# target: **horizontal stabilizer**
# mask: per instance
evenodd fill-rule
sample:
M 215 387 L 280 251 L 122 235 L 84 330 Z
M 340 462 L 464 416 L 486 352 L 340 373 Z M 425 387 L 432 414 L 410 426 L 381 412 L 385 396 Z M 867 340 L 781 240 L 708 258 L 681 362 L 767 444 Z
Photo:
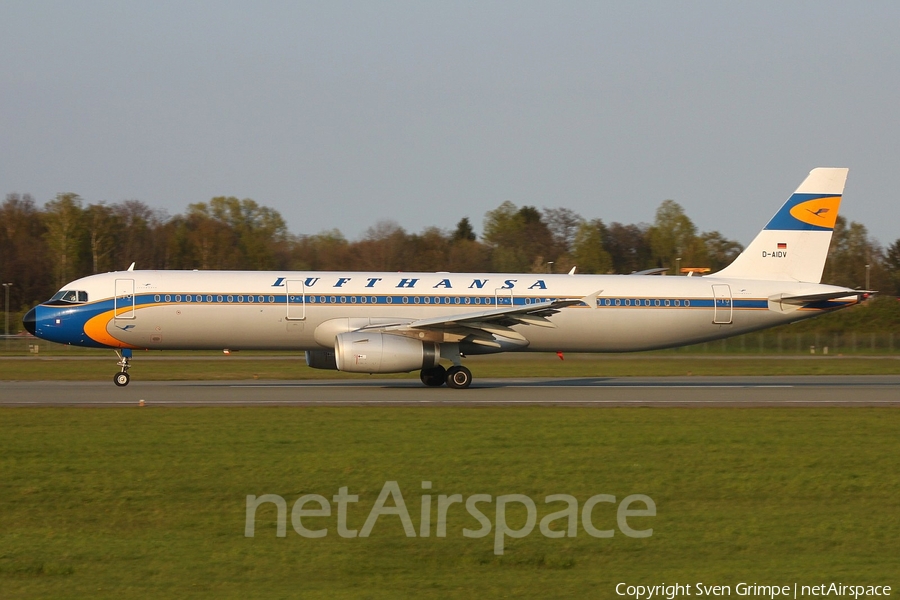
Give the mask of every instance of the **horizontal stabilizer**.
M 873 295 L 876 291 L 866 290 L 852 290 L 849 289 L 832 292 L 803 295 L 781 295 L 780 301 L 784 302 L 797 303 L 802 304 L 812 302 L 829 300 L 843 298 L 853 296 L 859 297 Z
M 801 295 L 781 294 L 774 295 L 768 298 L 768 309 L 777 312 L 793 312 L 811 303 L 842 299 L 848 299 L 857 302 L 875 292 L 867 290 L 856 290 L 846 289 L 822 293 Z

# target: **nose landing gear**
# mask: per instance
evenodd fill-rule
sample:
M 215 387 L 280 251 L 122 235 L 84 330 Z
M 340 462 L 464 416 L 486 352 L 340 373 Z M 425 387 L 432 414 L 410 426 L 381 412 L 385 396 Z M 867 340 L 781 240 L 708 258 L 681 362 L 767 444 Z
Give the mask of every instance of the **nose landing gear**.
M 130 380 L 130 376 L 127 371 L 130 367 L 130 360 L 132 356 L 132 352 L 131 349 L 123 349 L 122 351 L 116 350 L 116 353 L 119 358 L 117 365 L 121 367 L 121 371 L 115 375 L 113 380 L 115 384 L 120 387 L 127 386 Z

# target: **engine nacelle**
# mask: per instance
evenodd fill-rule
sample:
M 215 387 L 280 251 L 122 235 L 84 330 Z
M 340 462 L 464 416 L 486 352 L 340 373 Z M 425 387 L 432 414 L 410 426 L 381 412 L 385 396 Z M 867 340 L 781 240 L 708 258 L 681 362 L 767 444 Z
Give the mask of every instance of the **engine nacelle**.
M 438 344 L 395 335 L 361 332 L 357 331 L 340 334 L 335 337 L 335 356 L 337 369 L 348 372 L 373 373 L 391 373 L 406 372 L 438 366 L 440 355 Z
M 317 369 L 337 370 L 335 352 L 330 350 L 324 350 L 320 351 L 306 351 L 306 362 L 309 367 Z

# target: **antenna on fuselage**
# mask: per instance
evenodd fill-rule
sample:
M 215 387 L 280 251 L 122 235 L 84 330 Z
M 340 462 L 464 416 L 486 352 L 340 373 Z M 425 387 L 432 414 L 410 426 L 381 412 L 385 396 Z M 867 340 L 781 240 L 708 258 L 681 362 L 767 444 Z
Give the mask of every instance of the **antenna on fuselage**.
M 128 267 L 127 271 L 134 271 L 135 265 L 137 263 L 133 262 L 132 262 L 130 266 Z

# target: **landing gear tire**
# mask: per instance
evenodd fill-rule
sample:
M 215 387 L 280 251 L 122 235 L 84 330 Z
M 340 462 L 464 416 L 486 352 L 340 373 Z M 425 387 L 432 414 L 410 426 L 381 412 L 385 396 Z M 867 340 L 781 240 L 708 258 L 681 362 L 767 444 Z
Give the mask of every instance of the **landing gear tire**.
M 123 387 L 128 385 L 130 378 L 128 371 L 131 365 L 130 362 L 132 354 L 131 349 L 124 349 L 120 351 L 116 349 L 116 354 L 120 360 L 116 364 L 121 368 L 120 372 L 115 375 L 113 380 L 116 386 Z
M 447 371 L 443 366 L 439 365 L 435 367 L 421 370 L 420 374 L 420 378 L 423 384 L 432 387 L 438 387 L 444 384 L 447 376 Z
M 472 379 L 472 375 L 469 369 L 463 366 L 454 366 L 447 370 L 446 381 L 448 387 L 456 389 L 464 389 L 470 386 Z

